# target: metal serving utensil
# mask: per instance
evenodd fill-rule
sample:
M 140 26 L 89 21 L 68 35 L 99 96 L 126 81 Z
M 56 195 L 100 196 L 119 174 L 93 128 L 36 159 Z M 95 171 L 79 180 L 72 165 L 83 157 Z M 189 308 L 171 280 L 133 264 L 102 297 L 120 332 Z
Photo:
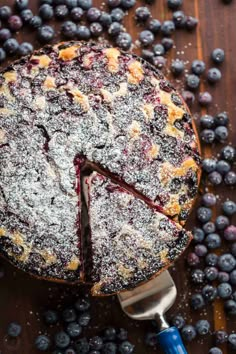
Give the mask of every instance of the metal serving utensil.
M 155 320 L 157 323 L 160 331 L 157 335 L 157 339 L 165 354 L 188 354 L 184 346 L 178 330 L 176 327 L 170 327 L 165 318 L 165 314 L 174 303 L 177 295 L 177 290 L 174 282 L 169 272 L 165 269 L 160 275 L 130 291 L 125 291 L 118 294 L 118 298 L 123 311 L 131 318 L 137 320 Z

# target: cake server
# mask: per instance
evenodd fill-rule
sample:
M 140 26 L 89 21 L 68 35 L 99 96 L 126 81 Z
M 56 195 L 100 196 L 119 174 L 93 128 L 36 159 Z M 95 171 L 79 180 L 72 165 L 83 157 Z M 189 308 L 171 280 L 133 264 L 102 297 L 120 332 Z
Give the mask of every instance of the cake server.
M 184 346 L 178 330 L 176 327 L 170 327 L 165 318 L 165 314 L 175 302 L 177 291 L 175 284 L 169 272 L 165 269 L 160 275 L 130 291 L 125 291 L 118 294 L 120 304 L 124 312 L 131 318 L 137 320 L 154 320 L 158 323 L 159 332 L 157 335 L 157 340 L 165 354 L 188 354 Z

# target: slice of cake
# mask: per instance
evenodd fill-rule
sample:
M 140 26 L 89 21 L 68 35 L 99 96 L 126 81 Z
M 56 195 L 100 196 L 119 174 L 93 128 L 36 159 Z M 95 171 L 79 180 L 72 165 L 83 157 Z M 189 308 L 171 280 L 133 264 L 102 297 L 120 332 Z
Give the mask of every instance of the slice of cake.
M 114 183 L 108 178 L 95 172 L 85 179 L 85 183 L 87 190 L 87 200 L 90 231 L 91 253 L 91 272 L 90 277 L 94 285 L 92 288 L 93 295 L 107 295 L 135 287 L 139 283 L 146 281 L 155 276 L 161 271 L 166 268 L 184 251 L 191 239 L 191 234 L 185 230 L 179 225 L 146 204 L 125 189 Z

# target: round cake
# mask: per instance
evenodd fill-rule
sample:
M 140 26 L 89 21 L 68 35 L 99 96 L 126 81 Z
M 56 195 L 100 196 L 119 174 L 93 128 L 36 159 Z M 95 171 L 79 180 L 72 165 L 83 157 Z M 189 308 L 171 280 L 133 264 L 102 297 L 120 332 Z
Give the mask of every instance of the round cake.
M 93 284 L 93 294 L 106 295 L 132 287 L 156 275 L 174 261 L 189 243 L 192 234 L 182 229 L 196 197 L 200 175 L 200 158 L 197 140 L 189 111 L 181 97 L 164 77 L 149 64 L 136 56 L 120 52 L 117 48 L 111 48 L 95 43 L 66 42 L 44 48 L 30 56 L 15 62 L 0 74 L 0 252 L 21 269 L 44 278 L 55 280 L 89 282 Z M 128 251 L 124 257 L 124 248 Z

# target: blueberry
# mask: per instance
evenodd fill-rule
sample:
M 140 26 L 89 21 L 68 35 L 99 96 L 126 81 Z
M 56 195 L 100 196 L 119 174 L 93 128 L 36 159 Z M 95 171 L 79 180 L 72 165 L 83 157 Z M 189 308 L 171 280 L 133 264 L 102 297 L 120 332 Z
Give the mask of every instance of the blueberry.
M 206 267 L 204 270 L 205 278 L 209 281 L 211 282 L 212 281 L 217 279 L 218 277 L 218 272 L 217 268 L 213 267 Z
M 136 5 L 136 0 L 121 0 L 121 6 L 125 9 L 129 9 L 133 7 L 134 7 L 135 3 Z
M 202 223 L 205 223 L 209 221 L 212 217 L 212 210 L 210 208 L 204 207 L 199 207 L 197 210 L 197 216 L 198 220 Z
M 0 48 L 0 63 L 4 62 L 4 61 L 6 58 L 6 53 L 4 49 L 2 48 Z
M 226 299 L 230 297 L 232 293 L 232 288 L 230 284 L 229 283 L 221 282 L 223 283 L 219 284 L 217 288 L 218 296 L 223 299 Z
M 229 278 L 230 276 L 230 282 L 232 285 L 236 285 L 236 270 L 234 270 L 230 273 Z
M 84 10 L 83 9 L 79 7 L 76 7 L 72 9 L 70 13 L 70 16 L 73 21 L 78 22 L 81 20 L 84 14 Z
M 200 134 L 201 139 L 204 143 L 208 144 L 212 144 L 215 139 L 215 132 L 211 129 L 204 129 Z
M 157 345 L 157 334 L 152 332 L 147 332 L 149 333 L 146 333 L 144 341 L 146 342 L 144 343 L 150 347 L 156 347 Z
M 206 91 L 204 92 L 199 93 L 198 100 L 199 104 L 202 106 L 209 106 L 212 102 L 212 97 L 210 93 Z
M 43 318 L 45 322 L 45 323 L 50 325 L 52 324 L 56 324 L 58 321 L 58 315 L 56 311 L 52 310 L 48 310 L 43 313 Z
M 92 22 L 89 27 L 91 34 L 94 37 L 98 37 L 102 34 L 103 30 L 103 29 L 102 25 L 98 22 Z
M 78 6 L 82 8 L 83 10 L 87 10 L 92 7 L 93 3 L 93 1 L 91 0 L 78 0 Z
M 223 211 L 227 216 L 231 216 L 236 213 L 236 203 L 230 200 L 228 200 L 224 202 L 222 207 L 223 209 Z
M 32 28 L 36 29 L 40 27 L 42 25 L 42 21 L 41 17 L 37 16 L 33 16 L 29 22 L 29 24 Z
M 111 15 L 112 21 L 121 22 L 123 19 L 125 15 L 125 14 L 122 9 L 118 8 L 116 8 L 111 11 Z
M 86 17 L 87 15 L 87 20 L 90 22 L 97 22 L 99 19 L 101 15 L 101 11 L 97 8 L 95 7 L 91 7 L 87 12 Z
M 227 126 L 229 122 L 229 118 L 227 113 L 226 112 L 222 112 L 218 114 L 217 114 L 214 119 L 216 126 Z
M 128 341 L 124 341 L 119 345 L 118 350 L 120 354 L 130 354 L 134 352 L 134 345 L 132 344 Z
M 119 328 L 116 332 L 116 336 L 118 340 L 123 341 L 127 340 L 128 336 L 128 334 L 127 330 L 123 328 Z
M 184 68 L 185 66 L 183 61 L 178 59 L 172 61 L 170 69 L 174 76 L 178 76 L 182 74 L 184 70 Z
M 205 223 L 203 226 L 203 230 L 205 233 L 206 234 L 211 234 L 215 232 L 216 228 L 214 222 L 208 221 L 210 222 Z
M 104 12 L 101 12 L 101 17 L 100 15 L 99 21 L 102 25 L 103 27 L 108 28 L 112 23 L 112 19 L 111 15 L 106 12 L 102 11 Z
M 116 338 L 116 329 L 113 327 L 108 327 L 104 329 L 103 332 L 103 336 L 105 341 L 114 341 Z
M 107 0 L 107 5 L 112 8 L 117 7 L 121 5 L 121 0 Z
M 218 279 L 219 283 L 221 283 L 228 282 L 229 280 L 229 274 L 225 272 L 219 272 L 218 275 Z
M 215 124 L 215 120 L 214 120 L 213 116 L 207 114 L 200 117 L 200 124 L 202 128 L 210 129 L 214 128 Z
M 152 44 L 154 40 L 154 36 L 152 32 L 148 30 L 143 30 L 145 31 L 141 31 L 139 35 L 139 39 L 142 46 L 148 46 Z
M 216 171 L 212 172 L 208 175 L 208 178 L 211 184 L 214 185 L 220 185 L 222 182 L 222 177 L 220 173 Z
M 77 7 L 78 4 L 77 0 L 66 0 L 64 1 L 65 5 L 69 8 L 67 9 L 72 9 Z
M 236 349 L 236 335 L 235 333 L 231 333 L 233 334 L 230 334 L 228 338 L 228 342 L 230 346 L 232 349 Z
M 200 81 L 200 80 L 198 76 L 194 74 L 191 74 L 187 76 L 186 85 L 187 83 L 188 88 L 193 89 L 191 90 L 195 90 L 199 87 Z
M 167 5 L 169 9 L 174 10 L 178 9 L 180 6 L 181 8 L 181 6 L 183 2 L 183 0 L 167 0 Z
M 176 28 L 183 28 L 185 25 L 185 15 L 183 11 L 177 11 L 173 13 L 173 17 L 172 18 Z
M 163 45 L 161 44 L 155 44 L 153 47 L 153 49 L 154 55 L 158 56 L 166 54 L 165 53 L 165 49 Z
M 54 0 L 41 0 L 39 1 L 40 5 L 41 5 L 45 3 L 51 5 L 53 5 Z
M 224 238 L 228 241 L 236 241 L 236 226 L 232 225 L 228 226 L 224 231 Z
M 12 15 L 12 11 L 10 7 L 8 6 L 1 6 L 0 9 L 0 19 L 4 21 L 8 20 L 8 18 Z
M 80 325 L 78 323 L 74 322 L 70 322 L 67 326 L 66 329 L 66 331 L 71 338 L 74 338 L 80 335 L 82 331 L 82 329 Z
M 163 37 L 165 38 L 162 38 L 161 42 L 165 49 L 167 51 L 171 49 L 173 47 L 174 43 L 173 39 L 168 37 Z
M 199 243 L 203 241 L 205 236 L 205 235 L 204 231 L 200 228 L 194 227 L 193 232 L 193 238 L 196 243 Z
M 236 301 L 229 299 L 231 300 L 226 300 L 224 304 L 224 309 L 227 314 L 232 315 L 236 315 Z
M 206 255 L 208 251 L 205 245 L 199 244 L 197 244 L 194 248 L 195 253 L 200 257 L 204 257 Z
M 193 92 L 186 90 L 185 89 L 182 93 L 182 96 L 184 100 L 187 104 L 189 106 L 191 106 L 195 101 L 195 96 Z
M 44 335 L 40 335 L 36 338 L 35 342 L 35 346 L 37 350 L 42 351 L 47 351 L 49 349 L 51 342 L 48 336 Z
M 150 62 L 151 62 L 154 56 L 154 55 L 153 51 L 146 49 L 142 49 L 142 52 L 141 57 L 146 60 Z
M 229 225 L 229 221 L 228 217 L 221 215 L 217 217 L 215 221 L 216 228 L 219 230 L 223 230 Z
M 185 324 L 185 322 L 184 318 L 180 315 L 176 315 L 171 321 L 172 325 L 179 329 L 182 329 Z
M 185 25 L 186 29 L 192 31 L 190 30 L 194 30 L 196 27 L 198 23 L 198 19 L 194 17 L 190 16 L 187 16 L 186 18 Z
M 219 48 L 217 48 L 213 50 L 211 54 L 211 57 L 214 63 L 219 64 L 223 62 L 224 62 L 225 57 L 225 53 L 223 49 Z
M 205 285 L 202 290 L 202 295 L 205 300 L 209 302 L 213 301 L 216 297 L 217 295 L 217 289 L 211 285 Z
M 157 19 L 152 19 L 148 22 L 147 27 L 147 29 L 151 31 L 153 34 L 157 34 L 160 31 L 161 27 L 161 22 Z
M 226 342 L 227 342 L 228 336 L 227 332 L 226 332 L 223 330 L 219 330 L 214 333 L 215 339 L 216 344 L 222 344 Z
M 223 175 L 230 171 L 231 167 L 229 163 L 227 161 L 223 160 L 219 160 L 217 163 L 216 169 L 219 173 Z
M 209 82 L 213 84 L 217 82 L 221 79 L 222 76 L 220 70 L 217 68 L 212 68 L 208 70 L 207 74 L 207 78 Z
M 228 185 L 232 186 L 236 185 L 236 173 L 234 171 L 230 171 L 225 175 L 224 180 L 225 184 Z
M 22 21 L 20 17 L 16 15 L 14 15 L 9 17 L 8 22 L 9 29 L 13 32 L 19 31 L 22 27 L 23 25 Z
M 236 242 L 234 242 L 231 246 L 231 250 L 232 256 L 233 254 L 236 258 Z
M 59 5 L 55 7 L 54 14 L 55 12 L 55 17 L 60 20 L 63 20 L 69 13 L 69 11 L 66 5 Z
M 87 339 L 87 338 L 84 337 L 79 339 L 74 342 L 74 346 L 77 352 L 81 354 L 87 354 L 89 351 L 89 343 Z
M 91 349 L 96 350 L 100 350 L 102 348 L 103 344 L 103 340 L 102 338 L 98 336 L 96 336 L 92 337 L 89 341 L 90 350 Z
M 109 26 L 108 30 L 108 34 L 112 36 L 113 37 L 115 37 L 119 35 L 123 30 L 123 26 L 118 22 L 114 22 Z
M 235 302 L 236 300 L 236 290 L 232 295 L 232 298 Z
M 234 268 L 236 265 L 236 261 L 233 255 L 226 253 L 227 254 L 220 255 L 218 261 L 218 265 L 220 269 L 221 270 L 227 272 L 231 272 Z
M 91 316 L 89 312 L 84 312 L 79 316 L 78 321 L 78 323 L 82 326 L 87 326 L 89 323 L 91 319 Z
M 16 322 L 11 322 L 8 326 L 7 330 L 7 334 L 11 337 L 17 337 L 21 334 L 22 328 L 20 324 Z
M 200 294 L 196 293 L 191 296 L 191 303 L 190 301 L 191 307 L 195 310 L 197 310 L 203 308 L 205 306 L 205 302 L 203 296 Z
M 216 126 L 215 132 L 215 136 L 218 141 L 222 143 L 223 142 L 227 139 L 229 134 L 228 131 L 227 127 L 223 126 L 218 126 L 217 128 Z
M 21 10 L 20 16 L 24 23 L 28 24 L 33 17 L 33 14 L 31 10 L 30 9 L 26 9 L 22 11 Z
M 11 38 L 11 34 L 10 30 L 6 28 L 2 28 L 1 30 L 0 28 L 0 41 L 3 42 L 4 42 L 10 38 Z
M 28 5 L 29 1 L 27 0 L 15 0 L 15 6 L 18 11 L 21 11 L 28 8 Z
M 148 20 L 150 18 L 151 14 L 149 9 L 145 6 L 140 6 L 142 7 L 138 7 L 135 11 L 135 18 L 137 21 L 144 22 Z
M 160 70 L 164 69 L 162 68 L 165 67 L 166 63 L 166 59 L 162 56 L 154 56 L 152 62 L 152 64 Z
M 93 351 L 89 351 L 89 354 L 101 354 L 101 352 L 96 350 L 91 350 Z
M 191 272 L 191 279 L 194 284 L 200 284 L 204 283 L 205 279 L 205 275 L 203 271 L 200 269 L 196 269 Z
M 197 334 L 201 335 L 205 335 L 209 333 L 210 327 L 210 325 L 208 321 L 206 320 L 198 320 L 195 326 L 195 328 L 197 332 Z
M 202 197 L 202 204 L 207 207 L 213 207 L 216 203 L 216 196 L 212 193 L 205 193 Z
M 161 32 L 163 36 L 168 36 L 172 35 L 175 30 L 175 26 L 174 22 L 170 20 L 167 20 L 163 22 L 161 26 Z
M 64 353 L 65 354 L 76 354 L 75 350 L 72 348 L 67 348 Z
M 52 18 L 54 14 L 54 12 L 52 6 L 47 4 L 44 4 L 39 7 L 39 15 L 42 19 L 46 21 L 52 19 Z M 62 5 L 57 5 L 60 6 L 64 6 Z
M 64 309 L 62 313 L 62 318 L 64 322 L 74 322 L 76 319 L 77 315 L 75 310 L 73 309 L 75 308 L 70 307 L 65 309 Z
M 191 341 L 195 338 L 197 334 L 195 328 L 191 325 L 186 325 L 182 328 L 181 332 L 182 338 L 186 341 Z
M 208 253 L 205 258 L 205 261 L 206 265 L 210 266 L 214 266 L 213 267 L 217 265 L 218 261 L 218 255 L 214 253 Z
M 79 26 L 78 26 L 76 34 L 77 34 L 78 39 L 82 40 L 86 40 L 90 39 L 91 35 L 91 33 L 88 27 L 84 26 L 85 25 L 81 25 Z
M 37 32 L 38 40 L 42 43 L 49 43 L 53 39 L 55 34 L 54 30 L 51 26 L 45 25 L 40 27 L 39 27 Z
M 201 60 L 194 60 L 191 65 L 191 69 L 194 74 L 196 75 L 200 75 L 204 72 L 206 67 L 205 63 Z
M 18 54 L 21 56 L 25 56 L 31 54 L 33 52 L 33 48 L 32 44 L 27 42 L 24 42 L 20 44 L 18 50 Z
M 126 50 L 130 49 L 132 42 L 132 38 L 130 34 L 125 32 L 123 32 L 119 34 L 116 39 L 116 45 L 120 48 L 124 50 Z
M 62 24 L 61 28 L 61 32 L 62 34 L 65 38 L 71 39 L 75 38 L 77 31 L 77 27 L 75 23 L 71 21 L 66 21 Z
M 16 39 L 14 38 L 9 38 L 9 39 L 5 41 L 3 45 L 3 49 L 5 50 L 8 55 L 13 55 L 17 53 L 19 46 L 19 45 Z
M 102 354 L 116 354 L 117 352 L 117 345 L 113 342 L 108 342 L 104 343 L 102 350 Z
M 235 149 L 231 146 L 228 145 L 228 146 L 223 147 L 221 151 L 221 157 L 225 160 L 230 161 L 228 162 L 233 162 L 235 160 L 236 154 Z
M 205 172 L 210 173 L 216 170 L 216 168 L 217 160 L 215 159 L 208 158 L 204 159 L 202 163 L 202 167 Z
M 222 350 L 221 349 L 216 347 L 212 347 L 209 351 L 208 354 L 223 354 Z
M 187 259 L 187 264 L 191 267 L 197 267 L 195 266 L 199 265 L 200 261 L 199 256 L 198 256 L 194 253 L 192 252 L 188 254 Z
M 64 349 L 69 346 L 70 342 L 70 338 L 66 332 L 62 331 L 58 332 L 57 332 L 54 337 L 54 341 L 56 346 L 61 349 Z

